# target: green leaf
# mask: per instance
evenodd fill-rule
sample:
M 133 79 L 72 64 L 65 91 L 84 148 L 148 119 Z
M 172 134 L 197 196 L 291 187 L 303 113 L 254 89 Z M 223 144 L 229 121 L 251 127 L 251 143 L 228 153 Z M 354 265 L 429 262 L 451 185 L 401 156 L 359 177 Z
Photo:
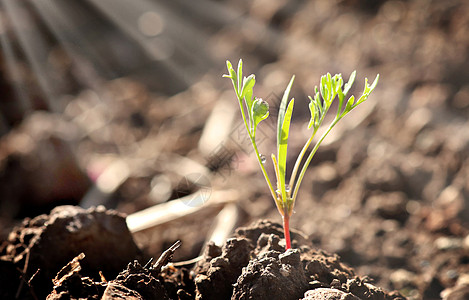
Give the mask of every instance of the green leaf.
M 280 140 L 281 139 L 282 127 L 284 120 L 287 103 L 291 89 L 293 83 L 295 78 L 295 76 L 293 75 L 283 95 L 280 105 L 278 113 L 277 132 L 277 149 L 279 148 Z
M 243 85 L 240 96 L 242 98 L 244 98 L 247 92 L 250 91 L 252 95 L 252 91 L 255 84 L 255 75 L 253 74 L 249 75 L 251 76 L 245 77 L 244 77 L 243 81 Z
M 326 100 L 327 96 L 327 75 L 322 75 L 324 76 L 321 76 L 320 88 L 319 89 L 321 95 L 324 100 Z
M 337 93 L 339 100 L 339 107 L 341 107 L 341 103 L 342 103 L 345 96 L 345 94 L 343 92 L 342 88 L 339 88 L 337 92 Z
M 344 113 L 341 115 L 343 116 L 356 106 L 356 104 L 354 107 L 354 103 L 355 97 L 352 95 L 348 100 L 346 106 L 344 110 Z
M 227 68 L 229 75 L 227 74 L 223 74 L 223 77 L 231 78 L 233 77 L 232 74 L 232 69 L 234 73 L 234 71 L 231 63 L 228 59 L 226 62 Z
M 359 99 L 354 106 L 354 107 L 363 102 L 368 98 L 371 93 L 375 88 L 377 85 L 379 78 L 379 73 L 370 87 L 368 84 L 368 78 L 365 78 L 365 86 L 363 94 Z
M 330 106 L 332 99 L 333 91 L 331 75 L 330 73 L 327 73 L 327 82 L 326 80 L 327 88 L 327 98 L 325 99 L 328 107 L 329 106 Z
M 378 73 L 374 81 L 370 87 L 370 89 L 369 93 L 371 93 L 376 87 L 378 83 L 380 75 Z
M 342 91 L 342 86 L 344 82 L 341 74 L 334 75 L 336 76 L 336 85 L 335 94 L 338 94 L 339 91 Z
M 316 107 L 319 108 L 319 113 L 321 117 L 324 112 L 324 109 L 323 102 L 321 102 L 321 98 L 317 87 L 315 87 L 315 95 L 314 99 L 316 103 Z
M 322 113 L 322 108 L 320 107 L 321 105 L 319 98 L 319 93 L 318 91 L 315 95 L 314 99 L 310 96 L 307 97 L 310 99 L 309 107 L 311 115 L 311 117 L 310 121 L 308 125 L 308 129 L 312 128 L 313 126 L 316 130 L 319 126 L 319 121 L 321 117 Z
M 231 62 L 228 60 L 227 59 L 226 63 L 229 74 L 229 75 L 226 74 L 222 76 L 228 78 L 229 78 L 232 80 L 233 86 L 235 90 L 236 95 L 239 97 L 238 85 L 237 76 L 235 71 L 232 66 Z
M 269 115 L 269 106 L 267 102 L 260 98 L 256 98 L 253 103 L 252 106 L 252 116 L 253 120 L 252 127 L 253 136 L 255 136 L 255 131 L 256 133 L 257 126 L 261 121 L 266 119 Z
M 287 153 L 288 139 L 291 120 L 293 110 L 294 102 L 293 98 L 289 103 L 287 108 L 285 114 L 282 126 L 279 145 L 278 150 L 278 158 L 279 180 L 278 184 L 282 194 L 282 200 L 287 202 L 287 197 L 285 187 L 286 165 Z
M 250 76 L 246 77 L 244 77 L 243 82 L 243 86 L 241 94 L 241 99 L 245 98 L 244 99 L 247 108 L 249 120 L 250 128 L 254 127 L 253 126 L 253 122 L 252 107 L 254 99 L 253 94 L 253 88 L 255 84 L 255 76 L 256 75 L 252 74 Z
M 237 73 L 238 77 L 237 79 L 238 95 L 241 96 L 241 92 L 242 87 L 241 87 L 243 75 L 242 77 L 242 67 L 243 63 L 241 58 L 238 63 L 238 69 Z M 243 97 L 239 97 L 241 98 Z
M 247 107 L 248 115 L 249 120 L 250 128 L 252 127 L 253 121 L 252 109 L 253 103 L 255 99 L 254 99 L 252 90 L 251 90 L 247 92 L 244 99 Z
M 343 94 L 346 96 L 348 92 L 353 84 L 355 80 L 356 74 L 356 70 L 354 70 L 351 74 L 349 79 L 347 83 L 345 84 Z
M 331 93 L 330 102 L 332 103 L 334 99 L 338 92 L 338 90 L 341 86 L 341 74 L 335 74 L 331 79 Z
M 315 125 L 316 121 L 315 122 L 318 112 L 316 108 L 316 105 L 313 99 L 313 98 L 310 97 L 312 96 L 308 96 L 310 100 L 309 107 L 311 115 L 311 117 L 310 121 L 308 125 L 308 129 L 309 129 Z

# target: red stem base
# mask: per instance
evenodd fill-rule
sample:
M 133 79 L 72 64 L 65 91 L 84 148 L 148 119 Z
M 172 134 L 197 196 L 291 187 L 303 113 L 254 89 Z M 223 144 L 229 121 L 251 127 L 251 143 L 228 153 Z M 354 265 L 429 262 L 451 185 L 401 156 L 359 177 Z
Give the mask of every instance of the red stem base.
M 285 238 L 286 243 L 285 250 L 291 249 L 291 243 L 289 225 L 289 217 L 290 216 L 286 215 L 282 217 L 283 221 L 284 236 Z

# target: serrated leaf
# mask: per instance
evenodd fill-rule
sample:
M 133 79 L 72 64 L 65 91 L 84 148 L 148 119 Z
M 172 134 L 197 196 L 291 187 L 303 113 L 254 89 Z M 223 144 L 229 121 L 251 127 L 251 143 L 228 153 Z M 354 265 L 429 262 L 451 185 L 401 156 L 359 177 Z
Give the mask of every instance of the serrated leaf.
M 287 103 L 291 89 L 293 83 L 295 78 L 295 76 L 293 75 L 284 93 L 280 104 L 278 113 L 277 130 L 277 148 L 278 150 L 281 136 L 283 122 L 284 120 Z
M 367 100 L 367 99 L 371 93 L 375 88 L 377 85 L 379 78 L 379 73 L 370 87 L 370 85 L 368 85 L 368 78 L 365 78 L 365 86 L 363 94 L 356 103 L 355 106 Z
M 339 89 L 341 88 L 342 82 L 341 74 L 336 74 L 332 77 L 331 82 L 331 84 L 332 90 L 330 102 L 333 102 L 337 94 Z
M 253 103 L 251 113 L 253 121 L 252 126 L 253 133 L 254 137 L 256 132 L 257 126 L 261 121 L 266 119 L 269 115 L 269 104 L 260 98 L 256 98 Z
M 310 100 L 309 107 L 311 115 L 311 117 L 310 121 L 308 125 L 308 130 L 312 127 L 317 128 L 319 124 L 319 120 L 321 117 L 321 111 L 320 102 L 318 102 L 319 97 L 319 93 L 316 93 L 314 100 L 311 96 L 308 96 Z

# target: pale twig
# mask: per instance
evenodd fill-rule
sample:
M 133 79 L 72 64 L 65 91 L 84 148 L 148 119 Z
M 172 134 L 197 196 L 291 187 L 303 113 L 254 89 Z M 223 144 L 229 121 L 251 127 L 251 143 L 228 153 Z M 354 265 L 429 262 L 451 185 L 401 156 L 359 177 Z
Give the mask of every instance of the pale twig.
M 225 191 L 213 191 L 208 195 L 200 191 L 182 198 L 156 205 L 129 215 L 126 219 L 127 225 L 130 231 L 134 233 L 142 231 L 171 222 L 175 220 L 183 218 L 204 210 L 211 208 L 222 209 L 227 203 L 231 203 L 238 200 L 239 196 L 238 192 L 233 190 L 229 190 Z M 189 206 L 188 204 L 190 201 L 202 204 L 198 206 Z

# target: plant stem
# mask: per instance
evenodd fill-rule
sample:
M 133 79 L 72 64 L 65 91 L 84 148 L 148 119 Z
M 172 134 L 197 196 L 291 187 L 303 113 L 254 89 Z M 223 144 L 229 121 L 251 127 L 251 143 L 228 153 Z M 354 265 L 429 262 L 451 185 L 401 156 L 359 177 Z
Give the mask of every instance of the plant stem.
M 259 151 L 255 142 L 255 138 L 249 133 L 252 143 L 254 149 L 260 166 L 265 179 L 268 185 L 272 196 L 274 200 L 277 199 L 275 191 L 271 182 L 268 175 L 263 162 L 262 162 Z
M 289 185 L 290 190 L 289 195 L 290 197 L 291 195 L 291 191 L 293 190 L 296 177 L 298 170 L 302 160 L 314 137 L 317 131 L 317 128 L 315 128 L 311 136 L 305 144 L 300 153 L 296 161 L 290 178 Z
M 283 216 L 284 215 L 286 210 L 285 211 L 284 203 L 277 193 L 277 198 L 274 199 L 278 210 L 281 216 Z M 276 177 L 277 183 L 277 185 L 280 180 L 279 179 L 279 175 L 278 164 L 276 160 L 276 158 L 274 154 L 271 154 L 272 162 L 273 162 L 274 170 Z M 278 192 L 278 191 L 279 190 L 275 191 Z M 277 187 L 278 189 L 278 186 Z
M 255 142 L 255 136 L 252 135 L 250 129 L 249 131 L 249 126 L 247 120 L 246 122 L 245 114 L 243 106 L 243 102 L 241 98 L 240 100 L 238 95 L 237 94 L 238 98 L 241 112 L 243 121 L 244 121 L 245 126 L 254 149 L 260 166 L 265 179 L 269 187 L 272 196 L 275 201 L 276 197 L 276 194 L 268 175 L 265 168 L 263 163 L 262 162 L 259 151 Z
M 328 134 L 341 118 L 335 118 L 328 128 L 322 135 L 310 153 L 304 165 L 303 166 L 295 186 L 292 198 L 293 203 L 295 203 L 298 194 L 299 186 L 300 186 L 305 174 L 306 170 L 319 147 L 322 142 Z
M 272 196 L 275 202 L 277 203 L 277 196 L 274 188 L 270 180 L 264 165 L 261 158 L 257 145 L 255 141 L 255 132 L 251 133 L 250 127 L 246 119 L 243 104 L 243 102 L 239 95 L 235 85 L 235 89 L 238 100 L 240 107 L 240 109 L 244 123 L 245 127 L 247 131 L 252 144 L 255 151 L 256 156 L 260 166 L 263 174 L 268 186 Z M 284 213 L 280 210 L 280 208 L 277 204 L 277 207 L 282 215 L 283 217 Z M 288 238 L 288 243 L 290 243 L 289 238 L 289 231 L 287 228 Z M 287 226 L 289 226 L 288 221 L 287 222 Z
M 296 178 L 298 170 L 305 154 L 310 145 L 314 138 L 319 128 L 319 126 L 315 127 L 311 136 L 305 144 L 300 153 L 295 163 L 294 168 L 291 175 L 289 184 L 290 190 L 290 197 L 291 195 L 291 191 L 293 191 L 294 187 L 294 185 L 300 185 L 297 183 L 295 183 Z M 329 109 L 329 106 L 325 106 L 324 110 L 318 123 L 321 125 Z M 342 117 L 339 118 L 336 117 L 337 121 Z M 296 197 L 293 198 L 293 203 L 295 203 L 294 200 Z M 305 163 L 305 164 L 309 165 L 309 162 Z
M 285 250 L 291 249 L 291 241 L 290 236 L 289 223 L 290 215 L 287 213 L 286 213 L 282 216 L 283 222 L 284 235 L 286 243 Z

